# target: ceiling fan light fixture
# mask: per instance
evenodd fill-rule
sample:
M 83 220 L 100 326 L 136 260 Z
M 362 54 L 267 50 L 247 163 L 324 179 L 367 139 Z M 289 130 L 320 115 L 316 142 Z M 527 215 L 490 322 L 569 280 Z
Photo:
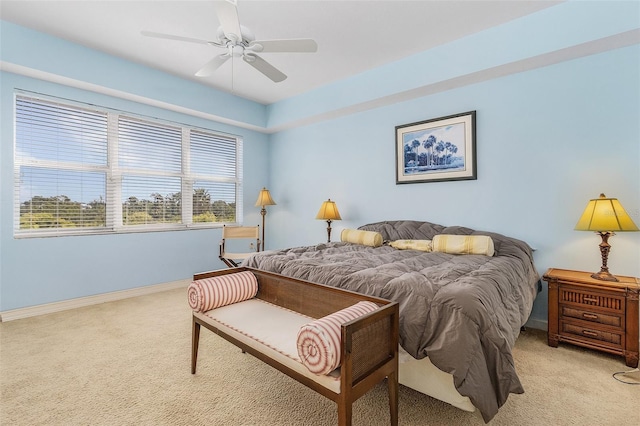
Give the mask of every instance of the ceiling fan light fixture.
M 234 45 L 230 45 L 229 48 L 230 55 L 234 57 L 242 57 L 245 52 L 245 48 L 241 45 L 236 45 L 238 44 Z
M 217 30 L 217 39 L 213 41 L 204 40 L 168 34 L 157 33 L 148 31 L 141 31 L 142 35 L 159 38 L 202 44 L 207 44 L 212 46 L 226 49 L 226 53 L 214 57 L 195 73 L 197 77 L 209 77 L 230 58 L 241 58 L 255 69 L 276 83 L 286 80 L 287 76 L 256 53 L 262 52 L 277 53 L 311 53 L 317 51 L 317 43 L 311 39 L 256 40 L 252 31 L 238 22 L 237 0 L 215 1 L 220 26 Z

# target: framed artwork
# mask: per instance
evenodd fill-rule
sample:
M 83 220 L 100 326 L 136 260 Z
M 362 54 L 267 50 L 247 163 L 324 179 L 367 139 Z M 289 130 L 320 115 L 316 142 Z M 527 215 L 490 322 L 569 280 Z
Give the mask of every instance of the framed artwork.
M 463 113 L 419 122 L 396 126 L 396 184 L 464 180 L 477 180 L 476 169 L 476 143 L 475 120 L 476 110 Z

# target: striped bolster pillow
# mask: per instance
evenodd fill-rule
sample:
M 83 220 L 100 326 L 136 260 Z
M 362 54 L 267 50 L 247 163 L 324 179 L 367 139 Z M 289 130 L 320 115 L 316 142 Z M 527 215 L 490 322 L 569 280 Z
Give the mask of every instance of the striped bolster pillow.
M 343 229 L 341 233 L 341 241 L 346 242 L 363 245 L 374 247 L 380 247 L 383 243 L 383 237 L 379 232 L 358 230 L 348 229 Z
M 378 305 L 368 301 L 364 301 L 304 325 L 300 329 L 297 336 L 297 351 L 302 363 L 314 374 L 328 374 L 341 365 L 341 325 L 377 309 Z
M 490 256 L 494 256 L 494 245 L 491 237 L 482 235 L 454 235 L 440 234 L 434 236 L 432 240 L 432 250 L 435 252 L 442 252 L 452 254 L 474 254 Z
M 215 308 L 235 303 L 253 298 L 257 294 L 258 288 L 257 279 L 254 274 L 249 271 L 240 272 L 197 280 L 191 283 L 188 288 L 188 297 L 189 305 L 195 312 L 205 312 Z

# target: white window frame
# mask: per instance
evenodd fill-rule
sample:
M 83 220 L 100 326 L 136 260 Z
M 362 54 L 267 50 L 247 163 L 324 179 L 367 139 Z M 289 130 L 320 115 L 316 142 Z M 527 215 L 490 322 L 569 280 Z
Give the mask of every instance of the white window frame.
M 44 95 L 23 91 L 15 91 L 14 96 L 14 224 L 14 238 L 29 238 L 95 234 L 103 234 L 169 231 L 214 228 L 242 223 L 243 213 L 243 137 L 208 129 L 160 119 L 147 117 L 127 112 Z M 124 170 L 119 167 L 118 132 L 118 119 L 122 116 L 155 125 L 177 127 L 181 129 L 181 173 L 159 171 L 153 175 L 162 176 L 180 177 L 181 185 L 181 223 L 158 223 L 138 225 L 124 225 L 122 209 L 122 176 L 128 172 L 136 173 L 136 169 Z M 70 108 L 95 111 L 107 114 L 108 127 L 107 146 L 107 166 L 100 166 L 85 164 L 65 165 L 63 161 L 54 161 L 50 162 L 31 158 L 21 158 L 17 151 L 17 102 L 19 98 L 32 100 L 36 102 L 53 103 Z M 21 205 L 20 194 L 21 180 L 20 173 L 21 167 L 37 166 L 53 169 L 88 171 L 101 171 L 106 173 L 105 199 L 106 203 L 106 223 L 104 227 L 48 228 L 40 229 L 20 229 L 20 209 Z M 190 136 L 192 131 L 204 133 L 213 137 L 235 143 L 235 178 L 196 175 L 191 172 L 191 163 Z M 193 184 L 198 179 L 212 182 L 231 183 L 235 184 L 235 222 L 193 222 Z

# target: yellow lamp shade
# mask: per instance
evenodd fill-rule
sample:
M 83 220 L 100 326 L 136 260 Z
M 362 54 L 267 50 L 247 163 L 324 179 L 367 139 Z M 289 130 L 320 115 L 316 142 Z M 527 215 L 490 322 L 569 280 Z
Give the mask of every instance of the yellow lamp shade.
M 341 220 L 341 218 L 335 202 L 329 199 L 326 201 L 324 201 L 315 219 L 326 220 Z
M 256 207 L 260 206 L 275 205 L 276 205 L 275 201 L 272 198 L 269 191 L 265 188 L 263 188 L 260 192 L 257 200 L 255 204 Z
M 603 232 L 639 231 L 639 229 L 616 198 L 607 198 L 604 194 L 600 194 L 600 197 L 596 199 L 591 199 L 575 227 L 575 230 Z

